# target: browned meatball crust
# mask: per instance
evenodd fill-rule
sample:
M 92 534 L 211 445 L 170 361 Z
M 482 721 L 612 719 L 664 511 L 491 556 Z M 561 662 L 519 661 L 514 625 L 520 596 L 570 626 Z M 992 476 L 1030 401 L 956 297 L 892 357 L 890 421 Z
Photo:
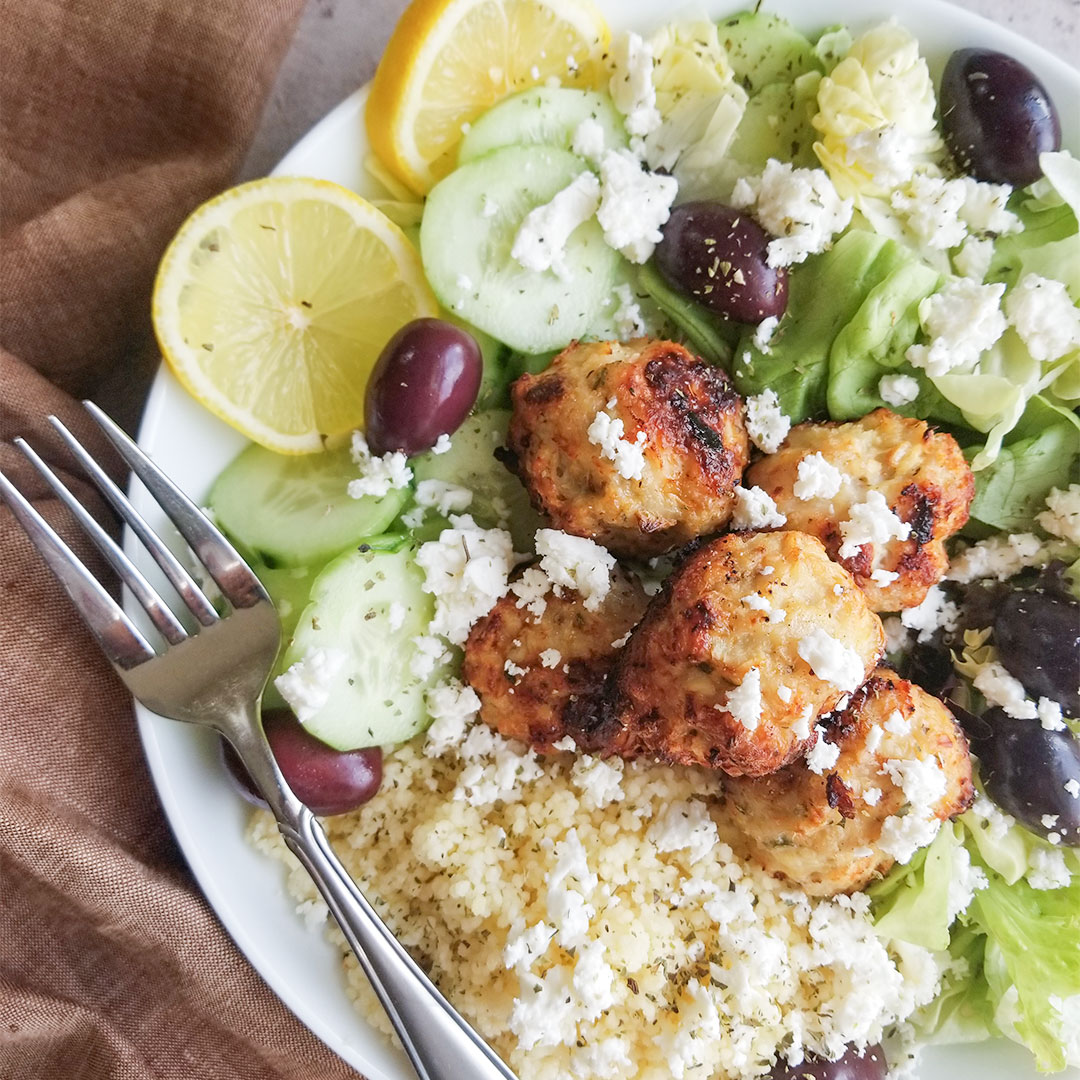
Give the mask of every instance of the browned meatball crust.
M 698 548 L 675 570 L 649 608 L 617 663 L 610 706 L 602 729 L 594 733 L 594 744 L 624 756 L 648 754 L 676 763 L 710 766 L 734 775 L 761 775 L 775 771 L 805 751 L 814 742 L 813 719 L 834 708 L 844 692 L 856 689 L 873 670 L 884 650 L 884 631 L 848 572 L 830 559 L 818 539 L 796 532 L 728 534 Z M 850 674 L 843 687 L 818 675 L 800 652 L 825 634 L 847 655 Z M 750 723 L 733 715 L 728 694 L 748 681 L 760 687 L 760 714 Z
M 618 556 L 652 557 L 723 528 L 732 514 L 734 489 L 740 481 L 749 453 L 740 399 L 725 372 L 700 360 L 677 343 L 642 339 L 628 342 L 575 343 L 559 354 L 543 373 L 521 376 L 512 386 L 513 409 L 508 440 L 510 456 L 537 509 L 561 530 L 598 541 Z M 644 460 L 639 478 L 627 478 L 589 435 L 599 412 L 622 424 L 622 440 L 639 447 Z
M 886 821 L 899 815 L 919 814 L 924 820 L 944 820 L 964 811 L 973 799 L 972 768 L 966 738 L 948 709 L 938 700 L 886 668 L 879 668 L 843 711 L 830 718 L 825 739 L 840 751 L 835 763 L 818 774 L 800 760 L 767 777 L 725 779 L 725 814 L 745 840 L 746 851 L 770 872 L 790 880 L 811 895 L 828 895 L 859 890 L 888 871 L 895 861 Z M 890 761 L 906 762 L 915 759 L 935 759 L 945 777 L 944 793 L 930 805 L 912 806 L 887 766 Z
M 535 617 L 510 593 L 474 625 L 465 645 L 463 675 L 481 699 L 481 718 L 504 736 L 526 742 L 539 751 L 550 751 L 553 744 L 568 735 L 583 743 L 582 732 L 594 727 L 611 668 L 629 633 L 645 611 L 647 599 L 638 581 L 620 570 L 613 572 L 611 589 L 596 611 L 587 610 L 577 592 L 567 591 L 560 597 L 549 593 L 542 615 Z
M 765 489 L 788 520 L 784 527 L 820 537 L 831 556 L 851 572 L 876 611 L 896 611 L 921 604 L 931 586 L 942 580 L 949 564 L 943 542 L 965 525 L 974 493 L 973 475 L 952 435 L 933 431 L 924 421 L 902 417 L 883 407 L 852 423 L 803 423 L 793 428 L 777 452 L 759 459 L 747 471 L 746 484 Z M 885 545 L 864 544 L 854 556 L 840 559 L 841 525 L 850 517 L 851 508 L 876 490 L 895 514 L 911 528 L 907 539 L 891 539 Z M 846 477 L 836 496 L 799 498 L 794 493 L 801 461 L 817 453 Z M 873 580 L 874 571 L 885 571 Z

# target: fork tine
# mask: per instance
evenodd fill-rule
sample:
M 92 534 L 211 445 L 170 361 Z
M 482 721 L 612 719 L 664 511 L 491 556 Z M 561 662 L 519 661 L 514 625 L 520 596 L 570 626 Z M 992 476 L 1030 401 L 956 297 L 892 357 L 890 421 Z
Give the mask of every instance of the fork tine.
M 179 531 L 234 608 L 250 607 L 269 598 L 261 583 L 229 542 L 195 505 L 150 459 L 118 425 L 91 401 L 85 400 L 84 406 Z
M 31 542 L 41 555 L 66 592 L 112 664 L 121 669 L 129 670 L 154 657 L 155 652 L 123 611 L 50 526 L 0 471 L 0 493 Z
M 129 526 L 148 551 L 193 615 L 205 626 L 212 625 L 220 617 L 189 572 L 151 528 L 116 484 L 57 417 L 50 415 L 48 419 L 82 467 L 116 511 Z
M 144 609 L 156 628 L 170 644 L 178 644 L 189 636 L 186 631 L 143 575 L 96 520 L 92 517 L 63 483 L 24 439 L 16 438 L 14 443 L 44 478 L 59 498 L 68 508 Z

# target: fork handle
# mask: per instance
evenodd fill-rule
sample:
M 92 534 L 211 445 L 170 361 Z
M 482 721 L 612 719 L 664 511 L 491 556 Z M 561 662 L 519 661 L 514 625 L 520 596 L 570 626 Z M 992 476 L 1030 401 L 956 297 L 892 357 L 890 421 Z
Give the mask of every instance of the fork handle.
M 382 922 L 335 855 L 317 819 L 303 806 L 293 821 L 277 820 L 283 838 L 311 876 L 340 927 L 391 1022 L 420 1080 L 516 1080 L 513 1073 L 452 1007 Z

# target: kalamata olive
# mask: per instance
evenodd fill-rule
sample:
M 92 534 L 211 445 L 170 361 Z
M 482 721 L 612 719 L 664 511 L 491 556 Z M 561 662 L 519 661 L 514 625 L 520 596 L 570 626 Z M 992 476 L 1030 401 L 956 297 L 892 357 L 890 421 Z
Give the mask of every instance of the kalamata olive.
M 344 813 L 369 800 L 378 791 L 382 776 L 382 752 L 378 747 L 349 751 L 334 750 L 310 734 L 288 709 L 274 709 L 263 712 L 264 730 L 282 774 L 298 799 L 316 814 L 322 816 Z M 265 805 L 234 749 L 222 738 L 221 748 L 224 764 L 244 797 L 255 805 Z
M 978 179 L 1021 187 L 1030 184 L 1042 175 L 1038 154 L 1061 149 L 1061 129 L 1057 111 L 1045 88 L 1031 70 L 1008 54 L 986 49 L 970 48 L 954 51 L 945 67 L 940 94 L 942 127 L 946 142 L 960 167 Z
M 828 1061 L 811 1056 L 798 1066 L 789 1066 L 777 1064 L 768 1075 L 769 1080 L 885 1080 L 888 1072 L 888 1065 L 881 1046 L 875 1045 L 865 1049 L 861 1054 L 853 1047 L 849 1048 L 841 1058 L 835 1061 Z
M 962 718 L 973 751 L 979 759 L 979 773 L 988 796 L 999 806 L 1031 831 L 1043 836 L 1056 832 L 1064 845 L 1080 846 L 1080 800 L 1071 793 L 1080 783 L 1080 740 L 1069 731 L 1046 731 L 1037 720 L 1010 718 L 1001 708 L 992 708 L 979 718 L 966 713 Z
M 736 322 L 756 324 L 769 317 L 783 315 L 787 304 L 787 271 L 766 265 L 768 235 L 744 212 L 717 202 L 700 201 L 683 204 L 672 211 L 656 251 L 657 266 L 671 285 L 716 312 Z
M 411 456 L 434 447 L 440 435 L 453 433 L 465 419 L 475 402 L 481 383 L 483 364 L 481 351 L 475 339 L 463 329 L 441 319 L 421 317 L 405 325 L 386 343 L 374 367 L 368 383 L 365 404 L 365 433 L 370 449 L 377 454 L 400 450 Z
M 993 637 L 1002 663 L 1011 674 L 1021 682 L 1032 698 L 1046 697 L 1060 704 L 1067 716 L 1080 716 L 1080 602 L 1070 596 L 1042 589 L 1013 591 L 999 603 L 993 624 Z

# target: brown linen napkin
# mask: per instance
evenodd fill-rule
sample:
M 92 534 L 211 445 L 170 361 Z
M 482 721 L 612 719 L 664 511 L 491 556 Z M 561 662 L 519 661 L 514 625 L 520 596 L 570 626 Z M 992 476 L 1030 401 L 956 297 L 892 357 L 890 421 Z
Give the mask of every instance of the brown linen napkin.
M 291 1016 L 232 945 L 188 875 L 161 813 L 138 743 L 128 697 L 4 505 L 0 505 L 0 1079 L 93 1080 L 100 1078 L 321 1078 L 357 1076 Z M 132 429 L 157 357 L 151 346 L 148 297 L 157 259 L 181 220 L 198 203 L 229 184 L 243 158 L 265 96 L 301 9 L 303 0 L 0 0 L 3 51 L 0 85 L 0 465 L 99 574 L 102 564 L 9 440 L 24 434 L 92 507 L 101 507 L 50 435 L 44 416 L 55 411 L 96 454 L 105 451 L 73 396 L 92 395 Z

